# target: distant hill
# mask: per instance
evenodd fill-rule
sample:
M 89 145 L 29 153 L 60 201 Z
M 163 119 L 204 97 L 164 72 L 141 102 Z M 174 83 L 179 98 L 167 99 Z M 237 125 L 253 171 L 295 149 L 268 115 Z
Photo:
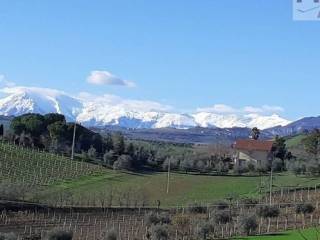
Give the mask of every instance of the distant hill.
M 186 129 L 166 128 L 161 128 L 153 129 L 143 128 L 139 129 L 114 126 L 106 125 L 108 126 L 96 127 L 92 127 L 89 129 L 100 133 L 104 133 L 118 131 L 122 132 L 127 137 L 131 139 L 137 139 L 155 141 L 164 141 L 180 143 L 198 144 L 219 143 L 231 144 L 238 139 L 250 137 L 251 129 L 243 127 L 225 128 L 211 128 L 195 127 Z M 305 132 L 311 131 L 316 128 L 320 128 L 320 117 L 307 117 L 282 127 L 280 126 L 263 130 L 261 132 L 261 139 L 270 139 L 277 135 L 282 136 L 295 136 Z M 4 124 L 6 129 L 9 127 L 10 122 L 13 117 L 0 116 L 0 123 Z
M 216 143 L 231 144 L 236 140 L 240 138 L 249 138 L 252 129 L 246 128 L 200 128 L 200 127 L 188 129 L 174 129 L 170 128 L 154 129 L 129 129 L 109 127 L 105 127 L 103 128 L 95 128 L 92 130 L 102 133 L 107 133 L 113 131 L 120 131 L 127 137 L 131 139 L 140 139 L 154 141 L 165 141 L 181 143 L 205 144 L 212 143 Z M 268 133 L 262 132 L 261 138 L 267 139 L 274 137 Z
M 101 132 L 115 131 L 121 131 L 128 137 L 134 139 L 154 140 L 187 143 L 203 144 L 216 143 L 216 142 L 229 144 L 238 139 L 245 138 L 249 138 L 251 132 L 251 128 L 242 128 L 238 127 L 230 128 L 204 128 L 198 127 L 186 129 L 161 128 L 159 129 L 129 129 L 107 126 L 102 128 L 96 128 L 93 130 Z M 292 136 L 301 135 L 295 139 L 302 138 L 302 133 L 309 132 L 317 128 L 320 128 L 320 117 L 307 117 L 282 127 L 280 126 L 263 130 L 261 132 L 261 139 L 271 139 L 277 135 L 282 136 Z M 295 140 L 291 140 L 292 144 Z
M 302 133 L 306 131 L 311 131 L 317 128 L 320 128 L 320 116 L 318 117 L 306 117 L 291 123 L 285 126 L 279 126 L 271 128 L 264 130 L 264 131 L 268 132 L 273 135 L 278 135 L 283 136 L 294 135 Z

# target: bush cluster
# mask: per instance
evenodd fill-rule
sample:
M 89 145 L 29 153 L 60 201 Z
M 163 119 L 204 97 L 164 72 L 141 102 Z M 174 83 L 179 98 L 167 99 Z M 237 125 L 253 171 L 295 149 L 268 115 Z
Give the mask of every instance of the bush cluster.
M 274 218 L 279 216 L 280 212 L 278 208 L 274 206 L 263 206 L 259 208 L 257 213 L 258 213 L 259 216 L 265 218 Z
M 193 204 L 189 204 L 188 208 L 188 212 L 191 213 L 198 214 L 202 214 L 207 212 L 207 207 L 202 205 L 198 203 L 191 203 Z
M 296 213 L 299 214 L 310 214 L 314 212 L 315 208 L 312 204 L 308 203 L 303 203 L 305 204 L 300 204 L 296 206 Z

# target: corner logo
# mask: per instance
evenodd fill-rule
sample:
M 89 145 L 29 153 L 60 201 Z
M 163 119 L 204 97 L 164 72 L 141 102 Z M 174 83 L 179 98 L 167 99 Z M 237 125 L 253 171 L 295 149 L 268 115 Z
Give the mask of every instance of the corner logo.
M 320 0 L 293 0 L 293 19 L 297 21 L 320 21 Z

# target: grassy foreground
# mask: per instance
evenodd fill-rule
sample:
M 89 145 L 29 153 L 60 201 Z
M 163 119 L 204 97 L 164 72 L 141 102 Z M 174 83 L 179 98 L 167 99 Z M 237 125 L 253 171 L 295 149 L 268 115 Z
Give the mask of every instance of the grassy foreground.
M 317 232 L 314 228 L 310 228 L 310 229 L 301 230 L 301 234 L 297 231 L 290 231 L 282 233 L 271 235 L 260 236 L 256 236 L 244 238 L 235 238 L 238 240 L 302 240 L 306 239 L 311 240 L 317 240 Z M 320 235 L 319 233 L 318 236 Z
M 63 181 L 51 186 L 45 191 L 51 193 L 63 191 L 67 191 L 72 192 L 75 197 L 80 196 L 80 193 L 95 194 L 112 188 L 117 191 L 124 192 L 128 190 L 145 193 L 149 200 L 150 204 L 155 204 L 156 200 L 160 200 L 162 206 L 169 206 L 173 207 L 187 204 L 191 202 L 196 202 L 211 203 L 217 200 L 225 198 L 229 193 L 235 193 L 242 197 L 251 197 L 258 196 L 261 177 L 257 176 L 213 176 L 193 174 L 172 173 L 170 179 L 170 187 L 169 194 L 166 193 L 167 174 L 163 172 L 137 173 L 125 172 L 119 172 L 111 170 L 107 170 L 103 173 L 81 177 L 75 180 Z M 297 177 L 291 174 L 277 174 L 274 179 L 274 186 L 311 186 L 320 182 L 320 178 L 304 177 Z M 269 178 L 266 176 L 261 180 L 266 184 Z

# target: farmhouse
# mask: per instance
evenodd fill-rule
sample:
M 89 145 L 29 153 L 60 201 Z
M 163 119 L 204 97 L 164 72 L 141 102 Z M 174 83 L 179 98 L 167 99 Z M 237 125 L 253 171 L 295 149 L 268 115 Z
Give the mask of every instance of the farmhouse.
M 261 164 L 265 165 L 268 161 L 272 160 L 273 155 L 272 152 L 273 141 L 267 141 L 248 139 L 244 139 L 246 140 L 237 140 L 234 146 L 236 150 L 235 159 L 235 165 L 243 166 L 249 162 L 252 162 L 256 164 Z

